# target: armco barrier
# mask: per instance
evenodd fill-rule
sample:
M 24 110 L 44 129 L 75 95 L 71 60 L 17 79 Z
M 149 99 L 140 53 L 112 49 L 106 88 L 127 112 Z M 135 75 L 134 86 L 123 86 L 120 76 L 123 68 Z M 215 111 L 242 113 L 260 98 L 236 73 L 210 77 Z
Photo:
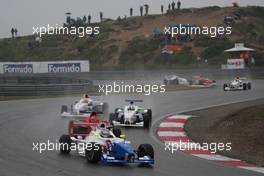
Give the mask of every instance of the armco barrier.
M 16 85 L 0 84 L 0 96 L 40 96 L 61 95 L 76 94 L 80 94 L 90 92 L 94 92 L 94 90 L 95 90 L 93 85 L 88 83 L 83 83 L 85 84 L 49 84 L 29 85 Z
M 18 84 L 40 84 L 82 84 L 87 83 L 92 84 L 92 81 L 82 79 L 78 79 L 69 77 L 60 77 L 51 75 L 49 76 L 10 76 L 5 75 L 7 76 L 0 76 L 0 84 L 9 84 L 7 85 L 13 84 L 17 85 Z

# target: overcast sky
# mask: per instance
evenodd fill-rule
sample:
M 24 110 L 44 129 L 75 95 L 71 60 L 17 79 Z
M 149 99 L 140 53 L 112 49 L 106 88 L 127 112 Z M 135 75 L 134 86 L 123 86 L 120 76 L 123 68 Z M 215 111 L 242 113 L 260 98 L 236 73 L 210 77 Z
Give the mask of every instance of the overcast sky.
M 57 24 L 62 24 L 65 20 L 65 12 L 71 12 L 73 17 L 81 16 L 91 14 L 92 16 L 92 21 L 97 21 L 99 17 L 99 11 L 104 11 L 104 17 L 116 19 L 119 16 L 124 16 L 129 14 L 129 8 L 134 8 L 134 14 L 139 14 L 139 6 L 146 3 L 150 5 L 150 13 L 160 13 L 160 5 L 162 4 L 167 8 L 168 3 L 173 2 L 166 0 L 0 0 L 0 38 L 6 37 L 10 37 L 10 31 L 12 27 L 16 27 L 19 31 L 19 35 L 28 35 L 32 33 L 32 26 L 45 26 L 48 24 L 54 25 Z M 264 0 L 182 0 L 182 8 L 193 7 L 197 7 L 217 5 L 222 6 L 230 6 L 234 1 L 238 2 L 242 6 L 253 5 L 257 5 L 264 6 Z

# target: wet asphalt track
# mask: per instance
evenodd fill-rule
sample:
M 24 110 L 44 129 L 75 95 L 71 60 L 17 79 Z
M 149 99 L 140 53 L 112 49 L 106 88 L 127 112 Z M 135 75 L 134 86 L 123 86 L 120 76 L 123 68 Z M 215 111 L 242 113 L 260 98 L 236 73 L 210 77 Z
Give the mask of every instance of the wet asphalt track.
M 227 175 L 248 176 L 263 175 L 263 174 L 237 168 L 224 166 L 179 152 L 172 154 L 164 150 L 164 146 L 155 139 L 155 123 L 153 129 L 149 131 L 142 129 L 124 129 L 127 139 L 131 141 L 135 147 L 142 143 L 150 143 L 154 146 L 156 163 L 152 168 L 144 168 L 133 165 L 99 165 L 88 164 L 84 158 L 80 158 L 74 153 L 67 157 L 61 155 L 56 151 L 47 151 L 41 154 L 32 150 L 32 142 L 45 142 L 48 140 L 55 141 L 61 134 L 66 133 L 67 120 L 61 120 L 59 112 L 61 104 L 70 104 L 80 97 L 74 98 L 61 98 L 34 100 L 25 100 L 0 102 L 0 175 L 3 176 L 41 176 L 70 175 L 79 176 L 83 175 L 110 176 L 145 176 L 149 175 L 162 176 L 202 176 L 206 175 L 211 176 L 223 176 Z M 103 97 L 104 101 L 109 102 L 110 110 L 123 104 L 125 98 L 144 99 L 144 104 L 153 109 L 153 121 L 156 122 L 161 118 L 168 114 L 191 110 L 197 108 L 258 98 L 264 98 L 264 81 L 256 81 L 253 84 L 253 90 L 249 91 L 223 92 L 221 87 L 209 89 L 204 89 L 189 91 L 170 92 L 165 94 L 158 94 L 149 96 L 129 95 L 114 95 Z

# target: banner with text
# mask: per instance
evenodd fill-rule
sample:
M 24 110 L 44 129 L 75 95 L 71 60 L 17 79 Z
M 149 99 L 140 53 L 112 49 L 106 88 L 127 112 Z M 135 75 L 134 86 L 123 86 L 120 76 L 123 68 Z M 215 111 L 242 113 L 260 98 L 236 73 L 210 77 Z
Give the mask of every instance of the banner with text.
M 75 61 L 58 61 L 38 62 L 0 62 L 0 74 L 10 74 L 14 73 L 19 74 L 19 73 L 23 74 L 38 73 L 63 73 L 84 72 L 89 72 L 90 70 L 90 65 L 88 60 L 77 60 Z
M 244 69 L 245 68 L 245 64 L 244 59 L 228 59 L 227 62 L 227 69 Z

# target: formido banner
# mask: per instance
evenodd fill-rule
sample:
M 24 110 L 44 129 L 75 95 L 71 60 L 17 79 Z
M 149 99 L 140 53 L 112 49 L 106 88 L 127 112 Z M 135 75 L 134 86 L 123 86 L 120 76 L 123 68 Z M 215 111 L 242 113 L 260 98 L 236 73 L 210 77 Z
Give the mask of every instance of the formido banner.
M 84 72 L 89 72 L 90 70 L 90 65 L 88 60 L 74 60 L 69 61 L 57 61 L 37 62 L 0 62 L 0 73 L 2 74 L 6 74 L 11 73 L 9 74 L 15 73 L 19 74 L 19 73 L 23 74 L 38 73 L 63 73 Z

